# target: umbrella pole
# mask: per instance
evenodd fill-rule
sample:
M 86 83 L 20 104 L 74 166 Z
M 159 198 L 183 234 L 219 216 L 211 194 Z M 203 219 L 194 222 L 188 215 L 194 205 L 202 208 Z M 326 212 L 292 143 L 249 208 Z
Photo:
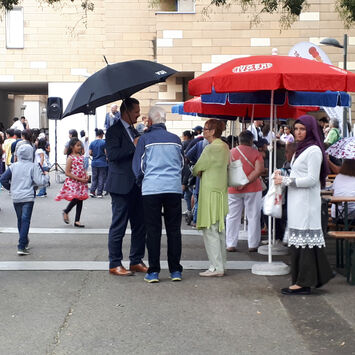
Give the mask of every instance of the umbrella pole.
M 281 262 L 272 262 L 272 220 L 271 216 L 268 216 L 268 262 L 264 262 L 252 265 L 252 273 L 258 275 L 274 276 L 279 275 L 285 275 L 289 273 L 290 269 L 285 263 Z M 274 102 L 274 90 L 271 91 L 270 116 L 270 131 L 273 132 Z M 272 170 L 273 164 L 272 166 L 272 162 L 273 154 L 272 156 L 273 148 L 272 143 L 269 147 L 269 181 L 271 181 Z M 262 249 L 262 245 L 258 250 Z
M 272 230 L 272 217 L 268 215 L 268 262 L 272 264 L 272 234 L 271 236 Z M 272 90 L 271 93 L 270 115 L 270 129 L 271 133 L 273 131 L 273 127 L 274 101 L 274 90 Z M 272 157 L 273 147 L 271 143 L 271 149 L 269 153 L 269 181 L 271 181 L 272 167 Z

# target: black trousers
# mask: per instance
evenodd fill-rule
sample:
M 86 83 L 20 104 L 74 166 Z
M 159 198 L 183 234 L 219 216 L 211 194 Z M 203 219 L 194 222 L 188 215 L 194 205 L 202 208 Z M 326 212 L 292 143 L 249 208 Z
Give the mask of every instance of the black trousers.
M 302 287 L 320 287 L 328 282 L 333 277 L 333 273 L 327 258 L 323 247 L 317 247 L 309 248 L 308 246 L 304 248 L 300 247 L 290 246 L 291 258 L 291 265 L 292 283 Z
M 121 262 L 123 257 L 122 250 L 122 244 L 126 231 L 126 229 L 129 219 L 132 232 L 131 237 L 131 243 L 129 259 L 130 259 L 130 265 L 135 265 L 141 263 L 145 253 L 145 248 L 146 234 L 143 215 L 142 197 L 139 189 L 135 184 L 131 191 L 127 194 L 122 195 L 120 194 L 111 193 L 112 205 L 112 222 L 109 231 L 108 241 L 109 259 L 109 268 L 114 268 L 122 265 Z
M 76 206 L 75 222 L 79 222 L 80 220 L 81 213 L 83 204 L 83 200 L 75 199 L 74 199 L 68 204 L 67 208 L 63 211 L 67 214 L 71 211 L 74 206 Z
M 160 272 L 160 253 L 161 245 L 162 223 L 162 207 L 163 209 L 165 226 L 167 234 L 167 255 L 169 270 L 170 272 L 179 271 L 181 272 L 183 268 L 180 264 L 182 246 L 181 237 L 181 218 L 182 214 L 181 209 L 181 194 L 169 193 L 165 193 L 163 194 L 147 195 L 143 196 L 144 217 L 147 234 L 147 245 L 149 265 L 148 273 L 155 272 Z

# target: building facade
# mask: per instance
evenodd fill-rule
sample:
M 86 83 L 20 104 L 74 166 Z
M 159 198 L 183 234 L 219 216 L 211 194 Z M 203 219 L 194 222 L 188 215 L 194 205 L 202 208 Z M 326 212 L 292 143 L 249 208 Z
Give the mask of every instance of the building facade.
M 141 102 L 141 114 L 146 114 L 151 105 L 163 105 L 169 111 L 172 104 L 189 99 L 187 84 L 190 79 L 230 59 L 252 55 L 269 55 L 275 47 L 279 55 L 288 55 L 289 50 L 298 42 L 307 41 L 318 45 L 322 38 L 332 37 L 342 41 L 345 32 L 349 37 L 347 69 L 355 71 L 355 30 L 345 30 L 344 25 L 335 10 L 335 0 L 308 0 L 309 7 L 289 29 L 280 31 L 279 15 L 263 14 L 261 23 L 250 27 L 250 21 L 256 10 L 243 12 L 240 6 L 222 7 L 208 7 L 210 0 L 164 0 L 159 2 L 146 0 L 93 0 L 95 9 L 86 13 L 77 1 L 62 0 L 60 4 L 52 6 L 33 0 L 24 0 L 22 5 L 4 15 L 0 27 L 0 52 L 2 64 L 0 68 L 0 120 L 7 129 L 13 117 L 24 114 L 28 119 L 31 127 L 48 127 L 51 141 L 54 145 L 54 122 L 46 119 L 46 101 L 48 96 L 63 97 L 64 108 L 74 92 L 86 78 L 106 65 L 103 55 L 111 63 L 134 59 L 154 60 L 178 70 L 179 74 L 161 84 L 150 87 L 135 95 Z M 92 139 L 95 126 L 102 128 L 107 107 L 102 107 L 96 110 L 96 118 L 77 115 L 58 121 L 58 162 L 64 162 L 61 152 L 67 138 L 68 130 L 72 128 L 88 130 Z M 170 130 L 180 135 L 182 131 L 202 122 L 198 118 L 169 114 L 167 123 Z M 340 48 L 322 46 L 334 65 L 343 67 L 343 52 Z

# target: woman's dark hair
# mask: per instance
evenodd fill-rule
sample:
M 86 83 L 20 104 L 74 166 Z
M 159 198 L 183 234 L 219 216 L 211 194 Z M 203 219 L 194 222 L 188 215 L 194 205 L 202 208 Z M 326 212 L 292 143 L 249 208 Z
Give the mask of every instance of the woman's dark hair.
M 71 129 L 70 131 L 69 129 L 69 133 L 72 137 L 72 138 L 76 137 L 77 138 L 78 137 L 78 133 L 75 129 Z
M 70 156 L 68 155 L 72 154 L 73 150 L 73 148 L 79 140 L 77 137 L 74 137 L 70 139 L 68 148 L 67 152 L 67 156 Z
M 128 111 L 129 112 L 133 109 L 134 105 L 139 105 L 139 101 L 137 99 L 133 98 L 128 98 L 124 100 L 123 99 L 122 105 L 121 103 L 120 110 L 121 116 L 126 112 Z
M 46 146 L 46 140 L 42 138 L 43 139 L 39 139 L 38 142 L 37 149 L 41 149 L 45 150 Z
M 184 131 L 182 135 L 188 137 L 190 140 L 193 136 L 193 135 L 191 131 L 187 130 L 185 131 Z
M 355 177 L 355 160 L 353 159 L 345 159 L 340 169 L 339 173 L 345 175 Z
M 104 133 L 102 129 L 97 129 L 96 127 L 95 131 L 96 137 L 100 137 L 104 135 Z
M 227 138 L 228 144 L 230 148 L 231 149 L 238 145 L 238 138 L 237 136 L 229 135 Z M 233 140 L 233 145 L 232 143 Z
M 254 138 L 253 133 L 251 133 L 251 132 L 247 130 L 242 132 L 239 135 L 239 144 L 241 145 L 245 145 L 252 146 L 253 144 L 253 140 Z
M 32 136 L 32 143 L 36 143 L 35 142 L 37 139 L 40 133 L 40 130 L 37 128 L 35 128 L 31 130 Z
M 267 123 L 261 128 L 263 129 L 261 129 L 264 136 L 267 136 L 270 131 L 270 125 L 271 124 Z
M 85 131 L 83 130 L 80 131 L 80 136 L 83 137 L 85 136 Z
M 220 138 L 222 134 L 226 127 L 225 122 L 222 121 L 217 119 L 209 119 L 207 122 L 206 120 L 205 127 L 208 129 L 214 130 L 215 131 L 214 136 L 216 138 Z
M 32 136 L 32 131 L 30 129 L 26 129 L 21 132 L 21 136 L 22 136 L 24 140 L 31 142 Z

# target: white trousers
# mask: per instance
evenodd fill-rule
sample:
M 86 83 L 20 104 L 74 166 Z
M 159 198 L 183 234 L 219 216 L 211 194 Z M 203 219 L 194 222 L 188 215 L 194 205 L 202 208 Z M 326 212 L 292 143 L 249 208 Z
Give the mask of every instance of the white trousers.
M 210 264 L 209 271 L 216 271 L 223 274 L 226 267 L 226 256 L 225 233 L 225 229 L 221 232 L 218 231 L 219 226 L 219 222 L 217 223 L 210 226 L 212 227 L 203 229 L 203 235 L 205 247 L 208 257 Z
M 261 213 L 262 191 L 247 193 L 228 194 L 229 213 L 226 218 L 226 241 L 227 247 L 236 247 L 238 242 L 239 232 L 242 212 L 245 206 L 245 211 L 248 222 L 248 248 L 255 248 L 259 246 L 261 237 L 261 226 L 260 219 Z

